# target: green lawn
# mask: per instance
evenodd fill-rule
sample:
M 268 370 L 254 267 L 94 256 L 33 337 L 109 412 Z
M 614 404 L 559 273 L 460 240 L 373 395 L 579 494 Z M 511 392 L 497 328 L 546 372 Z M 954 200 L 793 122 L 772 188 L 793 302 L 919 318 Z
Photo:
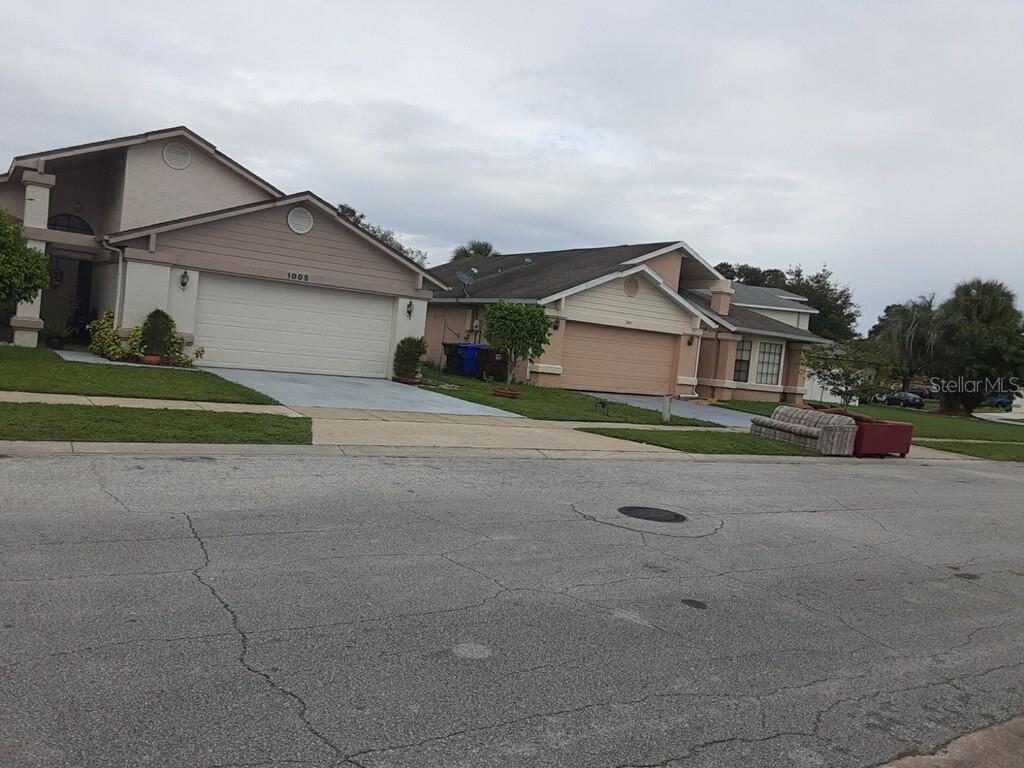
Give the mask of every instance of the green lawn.
M 960 453 L 980 458 L 1002 461 L 1011 461 L 1024 462 L 1024 444 L 1018 443 L 976 443 L 952 441 L 930 441 L 922 445 L 939 450 Z
M 520 384 L 515 385 L 520 391 L 520 396 L 515 399 L 496 396 L 491 393 L 492 384 L 476 379 L 444 373 L 433 367 L 424 367 L 423 378 L 457 386 L 457 389 L 429 387 L 443 394 L 516 413 L 533 419 L 563 421 L 586 421 L 637 424 L 661 424 L 660 412 L 612 402 L 607 412 L 596 407 L 597 399 L 581 392 Z M 719 426 L 711 422 L 674 416 L 670 423 L 681 426 Z
M 275 415 L 166 409 L 147 409 L 100 406 L 26 403 L 0 403 L 0 439 L 9 440 L 136 442 L 311 444 L 311 419 Z
M 604 428 L 586 428 L 581 431 L 663 447 L 685 452 L 703 454 L 788 455 L 808 456 L 816 454 L 794 445 L 746 433 L 718 431 L 689 431 Z
M 852 409 L 877 419 L 909 422 L 914 424 L 914 437 L 949 439 L 953 440 L 973 439 L 1003 441 L 1024 442 L 1024 426 L 1015 424 L 996 423 L 977 418 L 961 416 L 946 416 L 913 409 L 879 405 L 863 405 Z M 721 401 L 720 406 L 755 414 L 770 415 L 778 403 L 753 401 L 734 401 Z
M 105 396 L 111 396 L 256 404 L 273 404 L 277 402 L 268 396 L 205 371 L 183 370 L 161 367 L 139 367 L 67 362 L 50 349 L 33 349 L 5 346 L 0 348 L 0 390 Z

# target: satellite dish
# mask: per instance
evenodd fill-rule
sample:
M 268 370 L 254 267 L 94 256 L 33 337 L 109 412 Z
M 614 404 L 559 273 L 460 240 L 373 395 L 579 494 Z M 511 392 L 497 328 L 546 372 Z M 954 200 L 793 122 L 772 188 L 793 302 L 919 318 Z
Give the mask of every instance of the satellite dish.
M 462 270 L 456 271 L 456 278 L 464 285 L 469 285 L 473 283 L 475 279 L 473 272 Z

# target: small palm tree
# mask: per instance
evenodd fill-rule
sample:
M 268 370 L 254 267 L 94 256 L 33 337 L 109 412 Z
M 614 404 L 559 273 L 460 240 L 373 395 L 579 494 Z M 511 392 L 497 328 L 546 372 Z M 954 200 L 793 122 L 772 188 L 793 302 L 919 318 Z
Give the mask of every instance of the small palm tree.
M 501 255 L 489 241 L 472 239 L 467 244 L 459 246 L 453 250 L 452 254 L 451 261 L 455 261 L 468 258 L 481 257 L 493 257 Z

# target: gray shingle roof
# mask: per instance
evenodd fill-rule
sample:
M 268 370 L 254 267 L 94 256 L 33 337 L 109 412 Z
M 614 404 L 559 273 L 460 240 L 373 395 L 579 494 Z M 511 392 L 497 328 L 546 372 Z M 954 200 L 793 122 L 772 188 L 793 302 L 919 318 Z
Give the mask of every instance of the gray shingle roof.
M 451 291 L 435 290 L 435 298 L 460 298 L 464 296 L 462 286 L 456 276 L 457 271 L 477 269 L 474 281 L 467 289 L 468 296 L 475 299 L 505 299 L 536 300 L 564 291 L 602 276 L 629 268 L 626 262 L 674 245 L 678 240 L 654 243 L 527 253 L 505 254 L 495 257 L 476 257 L 447 263 L 430 270 L 433 275 L 453 287 Z
M 679 293 L 704 311 L 714 320 L 727 328 L 735 328 L 737 332 L 777 336 L 797 341 L 816 342 L 824 342 L 825 340 L 811 332 L 765 316 L 754 310 L 730 304 L 729 314 L 725 317 L 713 312 L 710 306 L 710 298 L 707 290 L 685 289 Z M 733 282 L 734 289 L 740 284 Z
M 806 298 L 787 290 L 769 287 L 751 286 L 735 281 L 731 284 L 735 292 L 732 298 L 732 304 L 745 304 L 807 312 L 818 312 L 806 303 Z

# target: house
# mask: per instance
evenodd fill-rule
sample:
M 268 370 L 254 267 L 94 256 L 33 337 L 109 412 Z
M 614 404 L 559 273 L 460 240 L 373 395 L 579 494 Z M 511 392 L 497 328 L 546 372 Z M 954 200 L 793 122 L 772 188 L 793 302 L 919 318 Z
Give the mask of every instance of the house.
M 554 322 L 549 347 L 521 374 L 537 385 L 582 390 L 664 395 L 700 396 L 715 400 L 742 399 L 797 401 L 803 393 L 802 347 L 822 340 L 808 330 L 810 316 L 816 312 L 803 297 L 784 290 L 749 286 L 725 278 L 683 241 L 516 254 L 460 260 L 432 269 L 433 275 L 453 288 L 436 290 L 428 305 L 426 327 L 429 359 L 440 364 L 445 341 L 481 341 L 484 306 L 499 301 L 541 304 Z
M 0 179 L 0 208 L 22 222 L 30 244 L 49 255 L 52 282 L 35 301 L 20 304 L 12 317 L 0 319 L 16 345 L 35 346 L 43 325 L 81 324 L 109 309 L 122 337 L 157 307 L 171 313 L 190 346 L 205 348 L 204 365 L 377 377 L 389 376 L 393 349 L 401 337 L 423 335 L 427 299 L 443 282 L 339 215 L 336 208 L 310 192 L 287 194 L 219 151 L 214 145 L 183 126 L 136 135 L 17 156 Z

